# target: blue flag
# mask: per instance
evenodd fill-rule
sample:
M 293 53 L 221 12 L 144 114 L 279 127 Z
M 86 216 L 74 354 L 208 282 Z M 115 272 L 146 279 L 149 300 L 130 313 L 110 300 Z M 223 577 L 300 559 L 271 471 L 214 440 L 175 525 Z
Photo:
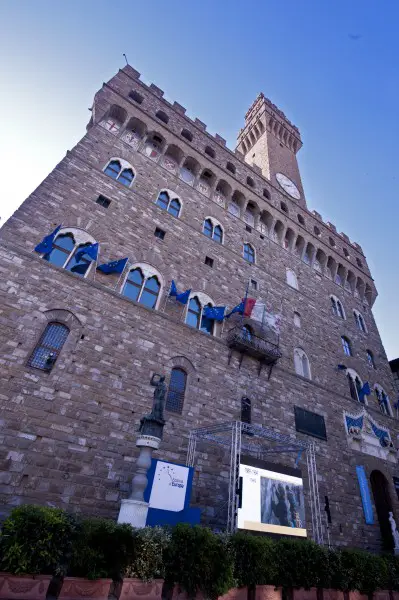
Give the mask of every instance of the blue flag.
M 76 252 L 75 257 L 76 262 L 80 262 L 80 261 L 84 255 L 85 255 L 89 256 L 92 260 L 96 260 L 97 259 L 99 243 L 95 243 L 88 246 L 86 246 L 80 249 Z
M 178 302 L 185 305 L 188 301 L 191 292 L 191 288 L 182 293 L 179 293 L 175 284 L 174 280 L 172 280 L 170 289 L 169 293 L 169 297 L 175 297 Z
M 235 313 L 244 314 L 245 306 L 245 300 L 239 304 L 234 307 L 226 316 L 225 314 L 225 318 L 228 318 Z
M 125 268 L 126 265 L 128 261 L 128 258 L 124 258 L 122 259 L 116 260 L 111 262 L 102 264 L 97 267 L 97 271 L 98 270 L 105 274 L 109 274 L 116 273 L 121 274 Z
M 360 402 L 363 402 L 364 398 L 366 395 L 370 395 L 371 391 L 370 389 L 369 382 L 366 381 L 362 387 L 359 391 L 358 394 Z
M 220 322 L 224 320 L 226 306 L 220 306 L 212 307 L 206 306 L 203 311 L 203 316 L 206 318 Z
M 39 253 L 42 253 L 47 254 L 51 252 L 53 245 L 55 239 L 62 226 L 60 225 L 56 227 L 52 233 L 44 237 L 40 243 L 35 247 L 35 251 Z

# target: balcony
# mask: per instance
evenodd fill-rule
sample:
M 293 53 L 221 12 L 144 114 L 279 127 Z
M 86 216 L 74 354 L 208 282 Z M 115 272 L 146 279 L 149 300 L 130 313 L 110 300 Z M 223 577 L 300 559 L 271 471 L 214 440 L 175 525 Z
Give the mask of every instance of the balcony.
M 241 353 L 240 366 L 244 354 L 254 357 L 260 361 L 259 374 L 263 364 L 270 366 L 269 375 L 270 379 L 271 369 L 282 356 L 279 345 L 277 336 L 267 329 L 259 333 L 258 335 L 253 332 L 251 328 L 246 325 L 240 325 L 231 329 L 227 334 L 227 343 L 231 350 L 236 350 Z M 230 354 L 229 363 L 231 356 L 231 352 Z M 267 338 L 272 338 L 272 340 Z

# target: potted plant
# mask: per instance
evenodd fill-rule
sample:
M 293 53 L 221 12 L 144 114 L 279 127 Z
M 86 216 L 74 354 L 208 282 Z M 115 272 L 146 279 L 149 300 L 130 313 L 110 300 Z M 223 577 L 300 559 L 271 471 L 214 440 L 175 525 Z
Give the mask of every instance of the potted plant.
M 225 536 L 214 535 L 209 529 L 198 526 L 191 527 L 187 524 L 178 524 L 172 531 L 171 541 L 167 551 L 165 561 L 166 569 L 165 582 L 169 585 L 175 585 L 173 595 L 175 600 L 180 596 L 192 598 L 203 596 L 213 600 L 223 595 L 236 585 L 233 576 L 233 557 L 229 549 L 229 544 Z
M 31 505 L 23 505 L 12 510 L 10 515 L 3 524 L 0 536 L 0 599 L 11 600 L 15 598 L 19 600 L 40 600 L 45 598 L 52 575 L 63 575 L 71 553 L 76 529 L 76 523 L 72 517 L 60 509 Z
M 131 560 L 125 569 L 122 583 L 117 587 L 116 596 L 122 600 L 135 600 L 140 597 L 144 600 L 161 600 L 165 574 L 165 564 L 164 557 L 171 539 L 171 535 L 169 531 L 160 527 L 147 527 L 135 530 L 133 534 L 134 540 L 134 551 Z
M 133 551 L 134 540 L 132 527 L 126 524 L 119 524 L 110 520 L 98 518 L 89 518 L 82 521 L 73 549 L 67 575 L 64 579 L 58 600 L 75 600 L 79 598 L 89 598 L 93 600 L 107 600 L 112 580 L 120 578 L 121 573 L 125 571 L 126 565 L 130 562 Z
M 232 590 L 228 593 L 230 600 L 232 597 L 238 600 L 246 600 L 247 590 L 254 591 L 256 600 L 281 600 L 281 588 L 277 588 L 272 584 L 276 581 L 277 571 L 275 552 L 276 546 L 271 538 L 260 536 L 254 536 L 253 534 L 240 532 L 232 536 L 231 542 L 233 547 L 235 567 L 234 572 L 235 579 L 237 580 L 238 589 Z

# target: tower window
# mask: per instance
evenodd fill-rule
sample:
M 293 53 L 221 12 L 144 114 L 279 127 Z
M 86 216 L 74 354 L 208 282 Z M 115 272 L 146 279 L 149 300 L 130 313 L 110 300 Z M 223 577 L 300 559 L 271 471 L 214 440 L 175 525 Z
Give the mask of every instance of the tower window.
M 161 208 L 167 211 L 168 213 L 177 218 L 179 217 L 181 209 L 181 205 L 180 201 L 176 198 L 170 198 L 170 197 L 167 191 L 161 191 L 157 199 L 156 204 Z
M 297 217 L 299 223 L 303 226 L 305 225 L 305 221 L 302 215 L 300 214 L 298 214 Z
M 223 231 L 222 227 L 218 224 L 214 224 L 214 222 L 211 218 L 207 218 L 204 222 L 203 227 L 203 234 L 212 239 L 221 245 L 223 242 Z
M 236 173 L 236 169 L 234 165 L 230 162 L 229 161 L 226 165 L 226 169 L 232 173 L 233 174 L 235 174 Z
M 166 115 L 166 113 L 162 111 L 158 111 L 156 114 L 156 117 L 161 121 L 166 124 L 168 123 L 169 119 L 168 115 Z
M 140 303 L 152 309 L 155 309 L 160 294 L 161 286 L 157 275 L 144 275 L 141 269 L 137 267 L 130 270 L 126 279 L 121 293 L 132 300 Z
M 185 129 L 184 128 L 181 132 L 181 136 L 191 142 L 193 141 L 193 135 L 189 130 Z
M 168 393 L 165 405 L 166 410 L 180 414 L 182 413 L 186 388 L 187 378 L 187 374 L 183 369 L 176 367 L 172 369 L 168 392 Z
M 28 366 L 50 372 L 52 369 L 69 334 L 69 329 L 64 324 L 53 322 L 47 325 L 37 345 L 29 359 Z
M 270 200 L 271 196 L 270 197 L 270 193 L 266 188 L 264 189 L 263 190 L 263 195 L 266 199 Z
M 246 181 L 248 186 L 253 187 L 251 188 L 255 187 L 254 180 L 250 177 L 248 176 Z
M 281 202 L 280 206 L 282 211 L 288 214 L 288 209 L 287 205 L 283 202 Z
M 215 152 L 211 147 L 207 146 L 205 148 L 205 154 L 207 154 L 209 156 L 214 159 L 215 157 Z
M 367 358 L 369 366 L 373 368 L 374 369 L 376 368 L 373 354 L 370 350 L 367 350 L 366 353 Z
M 118 159 L 112 159 L 107 165 L 104 170 L 105 174 L 123 184 L 124 186 L 129 187 L 133 181 L 135 176 L 133 169 L 131 167 L 125 168 L 121 163 L 129 164 L 125 162 Z
M 253 290 L 257 290 L 258 288 L 258 284 L 256 280 L 252 279 L 250 281 L 251 287 Z
M 351 349 L 351 344 L 348 338 L 344 336 L 341 336 L 341 340 L 344 353 L 348 356 L 353 356 L 352 347 Z

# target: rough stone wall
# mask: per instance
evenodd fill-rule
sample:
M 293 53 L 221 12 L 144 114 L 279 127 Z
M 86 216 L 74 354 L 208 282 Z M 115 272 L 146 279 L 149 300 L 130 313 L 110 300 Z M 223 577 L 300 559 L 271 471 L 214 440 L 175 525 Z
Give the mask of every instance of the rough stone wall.
M 321 500 L 328 494 L 332 515 L 331 536 L 334 543 L 378 548 L 379 526 L 365 525 L 354 466 L 364 464 L 368 476 L 375 467 L 387 476 L 395 509 L 399 509 L 391 478 L 397 466 L 348 449 L 342 410 L 357 411 L 362 407 L 350 398 L 345 375 L 334 370 L 340 361 L 355 369 L 364 380 L 381 384 L 393 400 L 392 374 L 370 308 L 276 243 L 254 229 L 248 233 L 245 223 L 95 123 L 85 136 L 24 203 L 0 231 L 0 287 L 1 441 L 0 502 L 3 512 L 22 502 L 39 502 L 94 514 L 116 517 L 121 497 L 127 497 L 135 456 L 135 433 L 140 417 L 150 409 L 153 390 L 149 384 L 152 372 L 169 374 L 172 367 L 180 364 L 190 372 L 182 416 L 169 412 L 160 457 L 181 463 L 185 458 L 190 429 L 239 418 L 242 395 L 252 399 L 252 421 L 307 440 L 311 438 L 295 432 L 294 405 L 322 414 L 326 419 L 327 442 L 315 440 Z M 257 297 L 266 300 L 269 309 L 283 314 L 280 343 L 283 356 L 268 382 L 266 369 L 258 376 L 258 362 L 245 356 L 240 367 L 237 352 L 230 356 L 224 332 L 212 337 L 184 325 L 183 308 L 164 301 L 168 283 L 173 277 L 181 290 L 188 288 L 208 294 L 218 304 L 236 305 L 244 293 L 248 277 L 258 281 Z M 116 275 L 89 274 L 86 280 L 45 262 L 33 250 L 38 241 L 58 224 L 86 229 L 100 244 L 100 262 L 128 256 L 131 262 L 146 262 L 160 270 L 165 282 L 159 311 L 153 311 L 120 296 Z M 227 466 L 222 450 L 204 446 L 198 454 L 194 501 L 204 507 L 206 520 L 217 519 L 227 495 Z M 72 332 L 50 374 L 25 366 L 48 320 L 56 318 L 67 323 Z M 101 171 L 111 156 L 128 160 L 137 172 L 131 190 L 108 177 Z M 161 189 L 174 190 L 184 204 L 178 220 L 154 204 Z M 302 347 L 310 358 L 312 382 L 294 374 L 293 348 Z M 202 234 L 202 223 L 209 214 L 224 225 L 224 245 L 217 244 Z M 399 430 L 396 419 L 380 414 L 375 397 L 369 396 L 369 411 L 380 424 L 389 428 L 394 441 Z M 251 240 L 257 252 L 257 265 L 250 265 L 242 259 L 242 242 Z M 331 314 L 330 293 L 340 297 L 348 318 L 344 321 Z M 110 104 L 123 101 L 109 89 L 98 100 L 104 114 Z M 358 331 L 352 313 L 355 308 L 363 313 L 369 333 Z M 354 357 L 343 356 L 340 335 L 348 335 L 354 348 Z M 298 277 L 299 291 L 286 284 L 286 268 L 294 269 Z M 186 151 L 208 166 L 199 148 L 209 141 L 199 137 L 197 148 Z M 377 369 L 372 371 L 367 367 L 366 348 L 374 353 Z M 112 200 L 107 210 L 94 202 L 100 193 Z M 168 142 L 188 145 L 173 133 L 162 131 Z M 273 187 L 271 205 L 278 206 L 282 195 Z M 301 314 L 301 329 L 293 325 L 294 310 Z M 167 233 L 163 241 L 154 237 L 155 226 Z M 205 255 L 214 258 L 213 269 L 204 264 Z M 122 72 L 112 84 L 116 86 L 127 75 Z M 153 131 L 161 128 L 147 115 Z M 293 456 L 281 459 L 292 465 Z

